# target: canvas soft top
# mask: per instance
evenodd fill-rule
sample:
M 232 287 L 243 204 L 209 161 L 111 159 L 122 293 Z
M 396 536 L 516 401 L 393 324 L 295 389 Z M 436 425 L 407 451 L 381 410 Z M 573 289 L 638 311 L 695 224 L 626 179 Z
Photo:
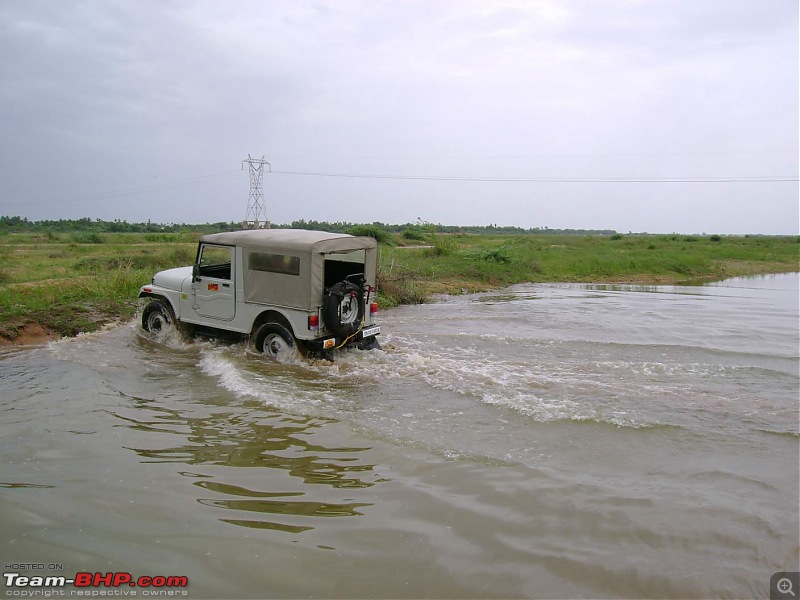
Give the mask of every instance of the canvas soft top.
M 375 248 L 378 244 L 372 237 L 356 237 L 345 234 L 296 229 L 269 229 L 267 230 L 247 230 L 209 234 L 202 236 L 199 241 L 207 243 L 230 245 L 275 250 L 305 252 L 332 252 L 371 248 Z
M 359 270 L 363 272 L 368 285 L 375 287 L 377 252 L 377 243 L 374 238 L 299 229 L 276 229 L 272 230 L 248 230 L 210 234 L 200 237 L 200 243 L 229 245 L 241 248 L 242 264 L 241 271 L 244 278 L 244 301 L 269 304 L 306 310 L 313 310 L 321 305 L 325 286 L 325 266 L 327 261 L 347 261 L 353 259 L 346 257 L 357 251 L 361 251 L 359 262 L 363 263 Z M 252 267 L 252 259 L 266 253 L 297 257 L 299 267 L 296 273 L 277 272 Z M 335 282 L 328 282 L 329 287 Z

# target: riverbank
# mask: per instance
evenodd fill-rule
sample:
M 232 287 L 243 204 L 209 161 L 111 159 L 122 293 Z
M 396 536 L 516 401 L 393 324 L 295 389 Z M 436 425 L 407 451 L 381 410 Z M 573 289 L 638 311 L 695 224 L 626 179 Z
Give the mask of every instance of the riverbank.
M 433 294 L 454 294 L 499 288 L 518 283 L 570 282 L 629 283 L 652 285 L 721 280 L 731 277 L 796 271 L 800 270 L 800 237 L 648 235 L 579 236 L 575 235 L 454 235 L 431 236 L 428 246 L 416 249 L 381 246 L 380 261 L 380 289 L 384 306 L 421 302 Z
M 800 246 L 798 237 L 647 235 L 521 235 L 433 234 L 412 242 L 421 244 L 417 247 L 408 247 L 409 240 L 398 235 L 379 246 L 379 303 L 383 308 L 426 301 L 433 295 L 483 291 L 525 282 L 573 282 L 666 284 L 800 270 Z M 190 264 L 195 254 L 197 234 L 167 235 L 125 234 L 97 234 L 84 238 L 67 235 L 8 234 L 0 237 L 0 320 L 0 345 L 41 342 L 54 338 L 95 331 L 112 322 L 130 320 L 136 313 L 138 288 L 151 280 L 153 273 L 161 269 Z

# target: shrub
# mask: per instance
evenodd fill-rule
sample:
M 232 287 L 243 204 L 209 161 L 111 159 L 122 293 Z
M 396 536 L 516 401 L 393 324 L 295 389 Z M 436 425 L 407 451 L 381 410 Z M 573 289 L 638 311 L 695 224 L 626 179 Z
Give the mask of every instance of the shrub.
M 74 243 L 81 244 L 101 244 L 105 242 L 104 238 L 99 234 L 95 232 L 90 232 L 86 233 L 75 233 L 71 236 Z
M 417 285 L 417 280 L 410 274 L 404 271 L 393 272 L 379 269 L 377 275 L 378 300 L 380 305 L 386 308 L 396 306 L 400 304 L 420 304 L 425 302 L 425 296 L 419 289 Z
M 166 261 L 172 264 L 176 264 L 187 265 L 192 263 L 195 259 L 194 253 L 183 247 L 179 247 L 173 251 L 171 257 Z
M 391 242 L 390 234 L 383 228 L 377 225 L 361 224 L 363 225 L 356 225 L 350 228 L 347 232 L 351 235 L 357 236 L 372 237 L 379 243 L 387 244 Z
M 433 247 L 425 250 L 426 255 L 439 257 L 442 256 L 448 256 L 454 253 L 455 243 L 449 238 L 438 237 L 433 240 Z
M 509 254 L 508 249 L 505 245 L 497 248 L 489 249 L 474 248 L 467 250 L 463 253 L 463 257 L 473 260 L 488 262 L 503 263 L 509 263 L 513 260 Z
M 145 234 L 143 237 L 146 242 L 157 243 L 172 243 L 182 241 L 182 234 L 176 233 L 160 233 L 154 234 Z
M 431 233 L 422 227 L 415 225 L 408 225 L 403 231 L 403 237 L 410 240 L 415 240 L 419 241 L 426 240 Z

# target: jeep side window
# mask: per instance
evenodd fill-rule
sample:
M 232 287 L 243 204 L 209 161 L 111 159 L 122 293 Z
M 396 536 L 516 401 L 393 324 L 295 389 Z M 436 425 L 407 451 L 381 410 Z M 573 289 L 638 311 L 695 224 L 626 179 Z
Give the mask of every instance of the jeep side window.
M 259 252 L 250 252 L 248 265 L 250 270 L 299 276 L 301 260 L 299 256 L 294 256 L 279 254 Z
M 232 254 L 233 248 L 229 246 L 202 245 L 198 262 L 199 266 L 199 275 L 202 276 L 231 280 L 231 275 Z

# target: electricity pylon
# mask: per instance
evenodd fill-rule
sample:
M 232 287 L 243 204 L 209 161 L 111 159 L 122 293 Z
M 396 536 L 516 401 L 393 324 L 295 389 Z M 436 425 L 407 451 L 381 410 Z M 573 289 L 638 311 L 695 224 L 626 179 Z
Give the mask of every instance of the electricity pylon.
M 262 227 L 262 222 L 264 228 L 269 228 L 269 223 L 266 219 L 266 210 L 264 202 L 263 185 L 263 168 L 265 164 L 271 172 L 271 165 L 265 160 L 263 154 L 261 159 L 253 159 L 248 153 L 248 159 L 242 161 L 242 168 L 244 168 L 244 164 L 248 162 L 249 168 L 250 190 L 246 215 L 243 224 L 243 229 L 258 229 Z

